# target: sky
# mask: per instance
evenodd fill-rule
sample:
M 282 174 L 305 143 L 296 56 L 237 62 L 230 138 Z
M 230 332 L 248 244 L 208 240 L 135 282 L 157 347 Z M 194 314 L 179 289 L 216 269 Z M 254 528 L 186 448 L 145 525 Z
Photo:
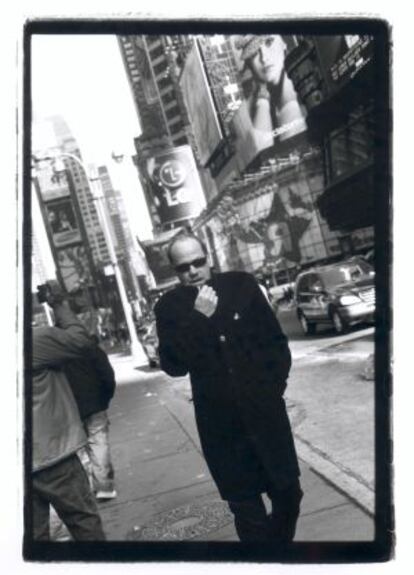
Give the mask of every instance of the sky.
M 32 112 L 35 119 L 57 114 L 64 118 L 78 143 L 84 162 L 108 166 L 114 186 L 122 192 L 133 232 L 142 240 L 152 238 L 151 225 L 137 172 L 131 158 L 135 151 L 133 141 L 140 133 L 139 122 L 115 35 L 34 35 L 32 43 Z M 117 165 L 111 157 L 112 152 L 124 154 L 124 161 Z

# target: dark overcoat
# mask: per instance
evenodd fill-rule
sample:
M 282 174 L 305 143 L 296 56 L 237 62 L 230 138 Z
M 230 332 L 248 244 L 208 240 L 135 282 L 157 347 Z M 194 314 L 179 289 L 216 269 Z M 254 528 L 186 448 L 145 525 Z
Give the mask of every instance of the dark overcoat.
M 190 373 L 196 421 L 205 458 L 222 498 L 228 500 L 245 498 L 275 488 L 284 488 L 300 474 L 289 421 L 283 396 L 291 364 L 291 356 L 286 338 L 274 313 L 253 276 L 244 272 L 227 272 L 214 275 L 207 283 L 213 287 L 219 297 L 215 313 L 209 318 L 194 309 L 197 288 L 190 286 L 180 286 L 165 294 L 155 306 L 161 368 L 171 376 L 183 376 Z

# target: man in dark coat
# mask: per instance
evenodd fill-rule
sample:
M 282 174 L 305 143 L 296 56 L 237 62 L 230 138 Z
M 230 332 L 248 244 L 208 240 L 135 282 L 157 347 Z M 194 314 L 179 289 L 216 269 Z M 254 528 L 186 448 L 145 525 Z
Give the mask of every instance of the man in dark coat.
M 293 540 L 302 496 L 299 481 L 299 469 L 290 425 L 283 396 L 291 364 L 291 357 L 286 338 L 270 306 L 253 276 L 244 272 L 211 273 L 204 245 L 196 236 L 181 234 L 173 239 L 168 249 L 169 258 L 176 271 L 181 285 L 164 295 L 155 306 L 161 368 L 172 376 L 181 376 L 190 373 L 196 420 L 205 459 L 222 498 L 227 501 L 235 519 L 235 527 L 241 541 L 271 541 L 285 543 Z M 268 518 L 262 497 L 267 492 L 272 502 L 272 514 Z

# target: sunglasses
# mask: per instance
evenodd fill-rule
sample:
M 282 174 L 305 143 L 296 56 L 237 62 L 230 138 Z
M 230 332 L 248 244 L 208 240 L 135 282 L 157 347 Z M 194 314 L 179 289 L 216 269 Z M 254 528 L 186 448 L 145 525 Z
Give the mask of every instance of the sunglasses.
M 179 264 L 174 268 L 176 272 L 180 273 L 184 273 L 189 272 L 191 267 L 197 268 L 201 268 L 205 265 L 207 261 L 207 257 L 201 257 L 187 263 Z

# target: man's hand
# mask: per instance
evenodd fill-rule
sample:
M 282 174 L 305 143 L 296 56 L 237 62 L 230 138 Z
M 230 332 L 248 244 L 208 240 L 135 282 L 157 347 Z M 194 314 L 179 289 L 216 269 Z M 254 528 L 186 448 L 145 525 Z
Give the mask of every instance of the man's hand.
M 54 280 L 49 280 L 47 283 L 48 287 L 48 291 L 46 296 L 46 300 L 49 306 L 53 308 L 63 305 L 65 299 L 65 294 L 61 288 L 58 282 Z M 65 303 L 68 305 L 68 302 Z
M 217 295 L 214 289 L 210 286 L 204 285 L 200 290 L 195 301 L 194 308 L 199 312 L 203 314 L 208 318 L 212 316 L 216 309 L 218 301 Z

